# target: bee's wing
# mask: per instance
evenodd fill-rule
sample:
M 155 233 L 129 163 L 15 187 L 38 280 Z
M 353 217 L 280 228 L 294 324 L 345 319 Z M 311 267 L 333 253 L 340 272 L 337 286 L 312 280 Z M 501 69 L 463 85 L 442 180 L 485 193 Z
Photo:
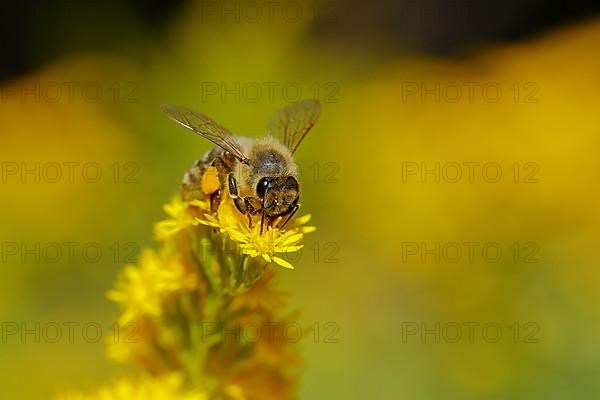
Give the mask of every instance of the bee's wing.
M 301 142 L 306 135 L 318 120 L 320 113 L 320 106 L 318 102 L 311 100 L 304 100 L 281 109 L 275 112 L 271 118 L 267 126 L 267 130 L 269 134 L 279 139 L 293 154 Z
M 226 151 L 230 153 L 242 162 L 248 164 L 249 160 L 242 150 L 237 140 L 234 135 L 230 133 L 227 129 L 217 123 L 209 117 L 201 113 L 182 107 L 165 104 L 160 105 L 161 111 L 174 121 L 195 133 L 209 140 Z

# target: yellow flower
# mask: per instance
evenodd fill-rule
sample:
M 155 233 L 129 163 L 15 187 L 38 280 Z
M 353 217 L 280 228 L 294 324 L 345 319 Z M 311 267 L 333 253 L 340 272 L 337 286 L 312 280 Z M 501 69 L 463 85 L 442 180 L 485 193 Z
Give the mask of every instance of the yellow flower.
M 182 264 L 175 258 L 165 253 L 158 255 L 154 250 L 148 249 L 141 254 L 139 265 L 127 265 L 121 274 L 115 288 L 107 293 L 108 298 L 120 304 L 124 310 L 119 322 L 124 323 L 134 321 L 141 316 L 160 316 L 162 312 L 161 305 L 165 298 L 175 292 L 183 290 L 187 291 L 196 288 L 196 275 L 187 272 Z
M 268 271 L 246 291 L 237 295 L 232 299 L 229 307 L 232 311 L 242 315 L 239 311 L 244 311 L 252 317 L 262 312 L 264 314 L 274 314 L 278 311 L 284 308 L 284 301 L 285 293 L 272 288 L 273 282 L 275 276 L 274 271 Z
M 124 363 L 129 362 L 146 365 L 152 365 L 152 358 L 156 352 L 155 347 L 155 343 L 147 339 L 153 335 L 152 326 L 150 321 L 141 320 L 134 322 L 129 322 L 125 324 L 119 323 L 117 327 L 118 331 L 113 335 L 108 335 L 106 339 L 106 353 L 108 358 L 114 361 Z
M 198 224 L 195 217 L 189 211 L 189 207 L 196 207 L 204 211 L 208 210 L 208 203 L 200 200 L 194 200 L 190 202 L 183 201 L 180 196 L 175 196 L 170 203 L 165 204 L 163 208 L 165 212 L 170 218 L 157 222 L 154 227 L 154 235 L 157 240 L 165 240 L 179 232 L 191 226 L 194 226 Z
M 75 393 L 71 393 L 60 396 L 56 400 L 206 400 L 207 396 L 203 393 L 198 391 L 186 391 L 183 387 L 183 379 L 181 375 L 177 374 L 171 374 L 163 377 L 155 378 L 145 377 L 136 382 L 131 382 L 125 379 L 115 382 L 113 385 L 99 389 L 96 393 L 90 395 L 86 395 Z
M 134 364 L 153 377 L 134 381 L 120 381 L 89 396 L 79 394 L 64 396 L 63 400 L 177 399 L 182 400 L 219 399 L 223 400 L 272 399 L 292 399 L 298 384 L 295 375 L 300 362 L 298 353 L 282 339 L 272 344 L 246 341 L 236 342 L 223 341 L 223 326 L 261 321 L 285 323 L 279 313 L 284 307 L 283 294 L 272 289 L 270 285 L 275 270 L 266 271 L 267 264 L 272 262 L 286 268 L 294 269 L 281 255 L 299 250 L 304 234 L 314 231 L 315 227 L 305 226 L 311 215 L 306 215 L 290 222 L 286 230 L 268 227 L 260 234 L 260 222 L 254 221 L 254 227 L 249 229 L 247 216 L 241 214 L 228 196 L 220 205 L 217 215 L 212 215 L 207 201 L 183 201 L 177 196 L 164 208 L 169 218 L 155 225 L 155 236 L 161 240 L 159 251 L 148 249 L 143 252 L 137 265 L 127 265 L 119 276 L 115 288 L 107 293 L 108 298 L 118 303 L 124 309 L 119 321 L 119 336 L 107 341 L 107 354 L 112 360 Z
M 106 340 L 106 354 L 109 359 L 122 363 L 129 362 L 135 359 L 136 351 L 141 352 L 139 348 L 142 346 L 150 346 L 146 341 L 141 341 L 137 338 L 134 338 L 131 343 L 127 343 L 123 340 L 118 340 L 116 341 L 111 338 Z
M 317 228 L 310 226 L 302 226 L 310 220 L 311 215 L 305 215 L 295 220 L 289 229 L 285 230 L 269 227 L 265 229 L 261 236 L 260 231 L 260 224 L 256 224 L 251 230 L 248 226 L 246 219 L 233 207 L 231 201 L 223 201 L 219 208 L 217 218 L 205 212 L 204 219 L 197 218 L 198 223 L 219 229 L 220 232 L 227 234 L 230 239 L 239 244 L 242 253 L 253 258 L 261 257 L 268 262 L 273 262 L 285 268 L 294 269 L 294 266 L 278 255 L 297 251 L 304 246 L 300 244 L 305 233 L 313 232 Z

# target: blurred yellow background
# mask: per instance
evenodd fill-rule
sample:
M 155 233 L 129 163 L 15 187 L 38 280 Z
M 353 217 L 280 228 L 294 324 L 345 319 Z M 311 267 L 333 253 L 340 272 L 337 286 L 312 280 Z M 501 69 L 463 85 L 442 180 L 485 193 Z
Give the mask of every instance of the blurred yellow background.
M 299 398 L 390 399 L 538 399 L 595 398 L 600 393 L 599 276 L 594 265 L 599 219 L 599 153 L 600 21 L 564 27 L 526 41 L 485 46 L 471 55 L 453 59 L 397 52 L 383 46 L 352 46 L 342 40 L 316 40 L 308 19 L 295 23 L 201 21 L 202 3 L 188 3 L 179 10 L 159 35 L 139 32 L 123 38 L 120 51 L 72 52 L 4 85 L 0 113 L 2 175 L 0 204 L 3 278 L 0 282 L 0 392 L 3 398 L 47 398 L 67 388 L 91 388 L 127 371 L 105 359 L 104 342 L 118 313 L 105 296 L 122 264 L 152 242 L 152 224 L 163 217 L 162 205 L 176 192 L 185 170 L 210 147 L 209 143 L 179 128 L 159 113 L 159 103 L 174 103 L 200 110 L 240 135 L 261 136 L 272 111 L 295 99 L 294 90 L 300 87 L 303 98 L 319 97 L 323 108 L 321 119 L 296 154 L 302 170 L 302 208 L 319 230 L 308 237 L 295 271 L 280 270 L 279 285 L 289 292 L 289 306 L 300 310 L 303 325 L 319 324 L 320 340 L 310 337 L 302 343 L 305 362 Z M 72 342 L 65 335 L 54 344 L 31 333 L 22 338 L 22 327 L 36 331 L 36 325 L 78 323 Z M 57 262 L 41 250 L 39 263 L 27 250 L 57 242 L 64 252 Z M 102 338 L 95 343 L 84 338 L 82 327 L 91 322 L 102 328 Z M 487 242 L 503 251 L 499 261 L 491 262 L 481 250 Z M 99 260 L 80 250 L 90 242 L 103 251 Z M 496 183 L 494 170 L 481 171 L 488 162 L 500 167 L 502 175 Z M 65 242 L 78 242 L 72 261 L 67 256 Z M 457 242 L 464 253 L 452 262 L 452 244 Z M 52 184 L 54 163 L 61 165 L 62 177 Z M 464 242 L 477 242 L 471 263 Z M 439 163 L 439 183 L 434 173 L 422 176 L 422 168 L 433 169 Z M 77 162 L 71 183 L 64 163 Z M 73 101 L 68 98 L 67 82 L 76 82 Z M 471 182 L 465 163 L 478 163 Z M 461 166 L 462 178 L 452 183 L 456 164 Z M 474 338 L 469 341 L 467 323 L 474 323 Z M 456 324 L 462 328 L 462 337 L 454 343 Z M 22 177 L 23 167 L 36 168 L 40 169 Z M 268 85 L 274 85 L 273 98 L 268 98 Z M 54 103 L 56 87 L 63 91 Z M 254 102 L 256 86 L 263 90 Z M 103 175 L 93 184 L 98 168 Z M 496 342 L 496 325 L 502 329 Z

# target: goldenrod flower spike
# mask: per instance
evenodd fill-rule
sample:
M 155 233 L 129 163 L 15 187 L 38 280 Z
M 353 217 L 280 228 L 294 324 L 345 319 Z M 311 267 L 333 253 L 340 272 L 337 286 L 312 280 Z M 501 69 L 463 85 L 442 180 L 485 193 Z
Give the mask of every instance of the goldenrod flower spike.
M 126 265 L 113 289 L 106 294 L 121 307 L 119 340 L 110 339 L 107 343 L 107 355 L 115 361 L 134 364 L 145 374 L 138 381 L 123 380 L 90 396 L 68 395 L 60 399 L 97 399 L 101 400 L 134 399 L 235 400 L 266 399 L 281 400 L 295 398 L 297 375 L 300 358 L 294 344 L 285 340 L 282 329 L 294 314 L 283 315 L 283 294 L 272 289 L 274 271 L 270 264 L 290 269 L 295 268 L 284 256 L 301 249 L 303 236 L 316 228 L 305 225 L 311 218 L 307 215 L 297 218 L 284 230 L 268 227 L 261 236 L 259 225 L 248 229 L 246 217 L 240 214 L 230 200 L 222 201 L 216 216 L 211 215 L 206 201 L 183 202 L 179 196 L 163 207 L 169 218 L 155 225 L 155 236 L 160 244 L 159 250 L 145 249 L 137 265 Z M 259 338 L 246 338 L 241 335 L 245 323 L 271 329 Z
M 71 394 L 68 393 L 58 397 L 58 400 L 142 400 L 208 400 L 207 394 L 200 392 L 186 391 L 183 387 L 183 380 L 181 376 L 177 374 L 171 374 L 158 378 L 145 377 L 135 382 L 123 379 L 116 382 L 111 386 L 104 387 L 100 389 L 95 393 L 91 395 Z

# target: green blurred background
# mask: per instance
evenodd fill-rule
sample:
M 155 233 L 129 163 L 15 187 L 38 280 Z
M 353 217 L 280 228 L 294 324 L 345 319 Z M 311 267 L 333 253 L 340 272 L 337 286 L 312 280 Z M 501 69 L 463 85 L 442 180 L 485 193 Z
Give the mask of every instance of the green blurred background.
M 600 326 L 597 261 L 600 100 L 600 21 L 594 17 L 594 3 L 518 2 L 299 2 L 275 7 L 271 16 L 265 3 L 177 2 L 54 3 L 43 7 L 32 2 L 3 4 L 0 121 L 2 278 L 0 282 L 0 398 L 46 399 L 67 388 L 88 389 L 129 372 L 106 359 L 104 345 L 118 311 L 105 297 L 123 263 L 152 243 L 152 224 L 163 217 L 162 205 L 177 191 L 184 171 L 211 146 L 174 125 L 159 112 L 158 105 L 167 102 L 201 110 L 238 134 L 261 135 L 272 111 L 300 98 L 319 98 L 323 116 L 296 154 L 302 170 L 303 211 L 311 214 L 318 231 L 307 238 L 295 271 L 280 271 L 278 284 L 289 292 L 289 306 L 301 310 L 300 323 L 319 327 L 319 339 L 306 339 L 300 398 L 387 399 L 553 399 L 596 398 L 600 393 Z M 498 262 L 492 262 L 480 251 L 487 242 L 503 250 Z M 495 171 L 482 175 L 483 164 L 499 165 L 503 175 L 494 183 Z M 52 323 L 62 325 L 62 337 L 52 344 Z M 464 242 L 478 242 L 471 263 Z M 439 163 L 439 175 L 421 175 L 423 167 L 433 169 Z M 72 260 L 66 253 L 66 242 L 77 242 Z M 454 262 L 453 243 L 458 243 L 464 253 Z M 479 163 L 471 180 L 465 163 Z M 96 325 L 102 328 L 102 338 L 92 344 Z M 64 253 L 56 258 L 51 243 L 57 243 Z M 456 163 L 462 167 L 462 178 L 454 181 Z M 65 162 L 76 162 L 71 180 Z M 72 341 L 65 325 L 76 324 Z M 36 168 L 40 171 L 22 176 L 23 168 Z M 53 182 L 58 163 L 63 176 Z M 414 176 L 405 174 L 415 165 L 420 169 Z M 103 175 L 94 183 L 95 172 L 99 167 Z M 94 248 L 103 250 L 96 263 Z M 463 335 L 455 341 L 457 325 Z

